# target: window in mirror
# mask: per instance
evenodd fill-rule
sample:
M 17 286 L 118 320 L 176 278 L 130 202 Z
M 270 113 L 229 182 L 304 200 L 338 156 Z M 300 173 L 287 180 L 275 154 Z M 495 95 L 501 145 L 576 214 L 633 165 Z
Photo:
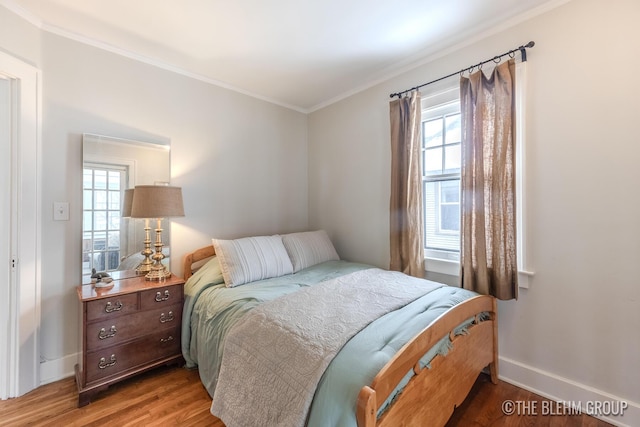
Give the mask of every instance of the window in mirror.
M 91 273 L 92 269 L 99 271 L 112 271 L 117 269 L 120 263 L 121 245 L 121 204 L 127 180 L 128 170 L 126 165 L 113 165 L 109 166 L 85 163 L 83 174 L 83 252 L 82 257 L 83 275 Z

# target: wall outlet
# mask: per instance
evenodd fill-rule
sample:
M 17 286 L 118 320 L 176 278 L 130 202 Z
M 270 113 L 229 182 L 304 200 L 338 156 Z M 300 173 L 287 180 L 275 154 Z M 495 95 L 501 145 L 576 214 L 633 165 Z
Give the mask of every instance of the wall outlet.
M 69 221 L 69 202 L 54 202 L 53 209 L 53 217 L 54 221 Z

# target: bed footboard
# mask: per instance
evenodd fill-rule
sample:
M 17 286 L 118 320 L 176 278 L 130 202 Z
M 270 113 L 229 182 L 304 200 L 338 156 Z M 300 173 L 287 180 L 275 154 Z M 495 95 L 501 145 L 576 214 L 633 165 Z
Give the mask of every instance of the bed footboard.
M 363 387 L 359 394 L 356 414 L 359 427 L 414 425 L 444 426 L 457 406 L 461 405 L 471 389 L 477 377 L 484 368 L 489 365 L 492 383 L 497 383 L 498 368 L 497 343 L 497 301 L 491 296 L 478 296 L 457 305 L 439 317 L 428 327 L 404 346 L 380 371 L 369 386 Z M 447 335 L 452 339 L 452 347 L 446 356 L 436 356 L 431 363 L 431 368 L 420 368 L 419 359 L 440 340 Z M 381 403 L 385 401 L 400 381 L 412 368 L 415 374 L 400 394 L 380 418 L 376 419 L 377 410 Z M 469 318 L 474 318 L 474 323 L 469 326 L 467 335 L 454 335 L 454 330 Z M 490 315 L 489 320 L 479 321 L 479 314 L 487 311 Z

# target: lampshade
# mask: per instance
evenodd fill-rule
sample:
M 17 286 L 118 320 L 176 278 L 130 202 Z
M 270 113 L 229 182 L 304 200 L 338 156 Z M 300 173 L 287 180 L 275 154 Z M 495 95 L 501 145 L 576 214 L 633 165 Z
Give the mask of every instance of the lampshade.
M 136 218 L 163 218 L 184 216 L 184 211 L 182 193 L 181 187 L 146 185 L 139 185 L 134 188 L 131 210 L 131 217 Z
M 124 194 L 124 198 L 122 208 L 121 216 L 124 217 L 131 217 L 132 203 L 133 201 L 134 189 L 126 189 Z

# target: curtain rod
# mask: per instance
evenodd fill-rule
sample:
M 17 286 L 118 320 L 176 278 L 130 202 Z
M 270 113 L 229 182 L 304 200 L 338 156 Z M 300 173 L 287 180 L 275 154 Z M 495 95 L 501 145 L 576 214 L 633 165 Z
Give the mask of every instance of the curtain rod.
M 482 65 L 491 62 L 499 63 L 502 57 L 509 55 L 512 59 L 515 55 L 515 52 L 520 51 L 522 63 L 527 61 L 525 48 L 531 48 L 535 45 L 534 41 L 531 41 L 525 45 L 519 47 L 511 50 L 500 55 L 495 56 L 492 58 L 463 69 L 457 72 L 452 73 L 434 80 L 400 92 L 390 94 L 391 99 L 396 95 L 399 99 L 404 94 L 419 89 L 423 87 L 440 81 L 458 74 L 462 75 L 465 72 L 471 72 L 475 68 L 481 69 Z

